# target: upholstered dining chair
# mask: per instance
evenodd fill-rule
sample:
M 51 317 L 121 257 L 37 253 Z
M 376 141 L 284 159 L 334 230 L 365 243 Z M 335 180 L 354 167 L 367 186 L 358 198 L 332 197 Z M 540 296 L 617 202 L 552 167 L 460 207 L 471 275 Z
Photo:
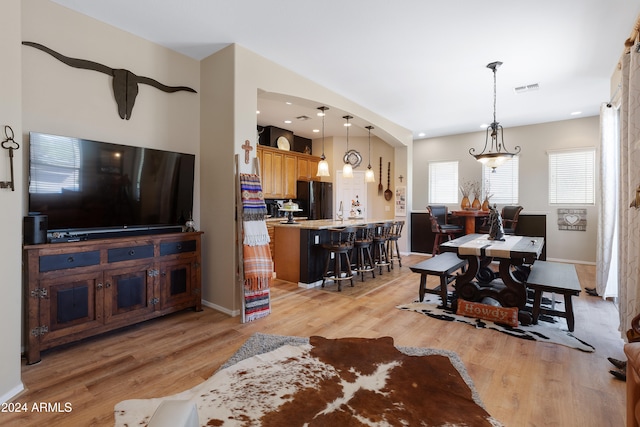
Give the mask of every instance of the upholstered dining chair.
M 501 213 L 502 220 L 503 224 L 504 233 L 508 235 L 514 235 L 517 225 L 519 217 L 520 212 L 524 209 L 522 206 L 511 205 L 507 205 L 502 208 Z M 490 232 L 490 227 L 488 223 L 488 218 L 485 219 L 480 227 L 479 226 L 478 232 L 482 234 L 486 234 Z
M 429 205 L 427 209 L 430 219 L 432 232 L 435 234 L 434 245 L 432 251 L 433 256 L 439 254 L 439 246 L 446 239 L 447 241 L 464 233 L 464 227 L 453 224 L 448 224 L 448 209 L 446 205 Z
M 515 234 L 520 212 L 523 210 L 523 206 L 507 205 L 502 208 L 502 214 L 504 233 L 512 235 Z

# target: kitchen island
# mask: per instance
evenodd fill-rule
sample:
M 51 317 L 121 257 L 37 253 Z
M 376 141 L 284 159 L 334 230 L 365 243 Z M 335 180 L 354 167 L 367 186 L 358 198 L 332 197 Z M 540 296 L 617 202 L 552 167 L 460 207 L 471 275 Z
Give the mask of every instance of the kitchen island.
M 319 220 L 297 221 L 293 224 L 285 223 L 274 223 L 275 254 L 274 261 L 277 278 L 296 283 L 301 287 L 308 288 L 319 286 L 322 282 L 322 276 L 326 260 L 326 255 L 321 245 L 329 241 L 329 233 L 328 229 L 379 223 L 392 220 L 349 219 L 344 221 L 336 220 Z

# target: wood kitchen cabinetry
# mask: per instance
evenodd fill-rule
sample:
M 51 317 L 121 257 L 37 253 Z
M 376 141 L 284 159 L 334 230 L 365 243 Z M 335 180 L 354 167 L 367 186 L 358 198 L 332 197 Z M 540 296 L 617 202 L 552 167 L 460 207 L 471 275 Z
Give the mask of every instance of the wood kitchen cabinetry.
M 298 156 L 297 160 L 298 174 L 298 180 L 320 180 L 320 177 L 316 177 L 319 162 L 321 158 L 307 155 L 305 156 Z
M 26 327 L 25 334 L 27 364 L 32 364 L 40 361 L 40 351 L 191 307 L 201 311 L 200 245 L 202 232 L 193 232 L 117 238 L 68 243 L 30 245 L 24 246 L 25 288 Z
M 257 154 L 261 167 L 263 194 L 265 199 L 295 199 L 297 196 L 297 180 L 307 180 L 316 179 L 317 167 L 320 158 L 302 153 L 282 150 L 276 148 L 263 146 L 258 146 L 257 150 Z

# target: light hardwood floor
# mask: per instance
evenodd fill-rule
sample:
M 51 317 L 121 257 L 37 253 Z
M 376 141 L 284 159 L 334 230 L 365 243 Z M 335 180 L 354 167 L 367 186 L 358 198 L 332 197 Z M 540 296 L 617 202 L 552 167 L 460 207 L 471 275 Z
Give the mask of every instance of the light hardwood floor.
M 255 332 L 301 336 L 321 335 L 330 338 L 349 336 L 369 337 L 392 336 L 396 345 L 440 348 L 454 351 L 461 357 L 488 411 L 507 426 L 623 426 L 625 421 L 625 383 L 615 380 L 608 372 L 612 367 L 606 359 L 609 355 L 623 360 L 623 342 L 618 331 L 617 310 L 612 303 L 583 293 L 575 301 L 576 326 L 575 335 L 595 346 L 596 352 L 586 353 L 558 345 L 524 341 L 493 331 L 475 330 L 469 326 L 435 320 L 416 313 L 400 311 L 394 306 L 417 299 L 419 277 L 407 268 L 425 257 L 414 255 L 403 257 L 403 266 L 383 275 L 379 280 L 394 280 L 387 285 L 356 299 L 317 290 L 304 290 L 291 283 L 276 281 L 273 287 L 272 314 L 265 318 L 246 324 L 208 308 L 201 312 L 185 311 L 60 348 L 44 352 L 41 363 L 22 367 L 22 377 L 26 390 L 13 403 L 26 403 L 29 410 L 23 413 L 0 413 L 0 425 L 75 426 L 113 426 L 113 408 L 116 403 L 125 399 L 158 397 L 184 391 L 204 381 Z M 39 402 L 71 404 L 70 412 L 32 412 L 32 405 Z M 582 287 L 594 287 L 595 267 L 578 265 Z

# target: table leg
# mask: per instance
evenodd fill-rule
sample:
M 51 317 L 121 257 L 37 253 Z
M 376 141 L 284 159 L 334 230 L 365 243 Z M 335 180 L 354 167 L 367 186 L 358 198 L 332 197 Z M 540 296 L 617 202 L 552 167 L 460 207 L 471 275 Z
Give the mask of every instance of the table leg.
M 465 219 L 465 234 L 471 234 L 475 233 L 475 217 L 473 216 L 466 216 Z
M 456 292 L 459 297 L 465 300 L 472 301 L 479 301 L 480 297 L 479 288 L 474 279 L 479 270 L 480 266 L 479 258 L 475 256 L 459 256 L 460 258 L 467 259 L 468 263 L 466 271 L 461 275 L 457 276 L 455 286 Z
M 503 307 L 519 307 L 519 320 L 524 325 L 532 324 L 533 320 L 531 313 L 523 310 L 526 306 L 527 296 L 526 285 L 514 277 L 511 272 L 511 267 L 518 264 L 518 260 L 500 259 L 499 270 L 500 277 L 506 287 L 495 297 Z

